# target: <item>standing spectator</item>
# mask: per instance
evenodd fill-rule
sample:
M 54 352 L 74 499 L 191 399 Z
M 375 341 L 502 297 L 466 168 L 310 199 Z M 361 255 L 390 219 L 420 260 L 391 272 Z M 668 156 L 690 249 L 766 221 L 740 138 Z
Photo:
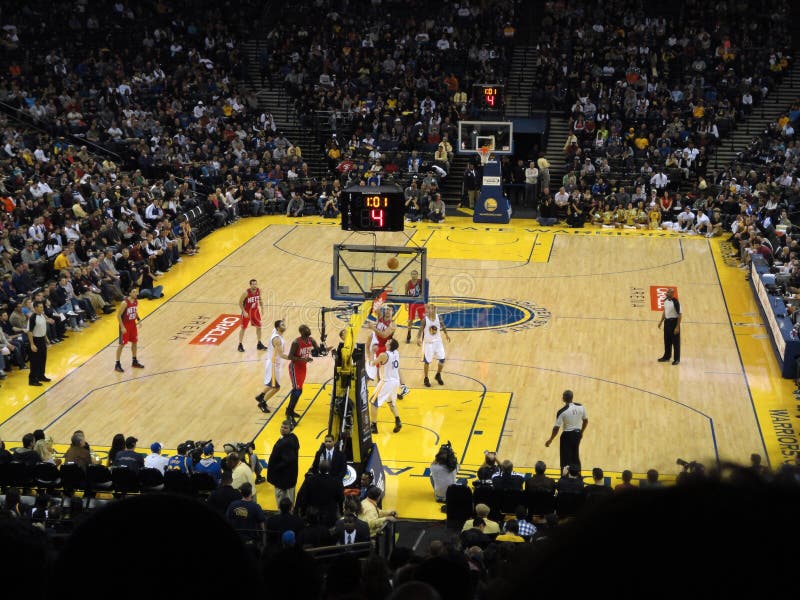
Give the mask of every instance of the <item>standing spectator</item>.
M 295 488 L 298 476 L 299 439 L 292 431 L 293 425 L 290 420 L 283 420 L 280 430 L 281 436 L 273 447 L 268 463 L 267 481 L 275 487 L 276 502 L 280 504 L 281 499 L 288 498 L 293 504 L 295 497 Z
M 231 472 L 227 470 L 222 473 L 221 480 L 221 486 L 211 492 L 207 500 L 208 505 L 220 515 L 225 516 L 228 508 L 232 502 L 242 499 L 241 491 L 232 487 L 232 476 Z
M 231 502 L 226 511 L 226 517 L 233 527 L 239 534 L 247 548 L 257 554 L 263 544 L 266 517 L 262 509 L 253 499 L 253 486 L 249 483 L 243 483 L 239 489 L 242 495 L 242 499 Z
M 548 160 L 543 156 L 538 158 L 537 162 L 537 166 L 539 171 L 539 176 L 541 180 L 542 189 L 542 193 L 549 196 L 550 176 L 550 164 Z
M 344 490 L 342 480 L 330 476 L 330 464 L 327 460 L 323 460 L 319 462 L 317 474 L 312 472 L 307 475 L 298 495 L 297 510 L 301 516 L 306 515 L 311 508 L 319 515 L 319 522 L 329 527 L 333 526 L 341 513 L 344 500 Z
M 674 288 L 668 288 L 666 292 L 666 297 L 664 301 L 662 314 L 658 326 L 659 330 L 664 324 L 664 354 L 658 360 L 658 362 L 666 362 L 673 358 L 673 350 L 674 352 L 674 358 L 671 364 L 676 365 L 680 364 L 680 325 L 682 318 L 682 314 L 679 300 L 674 297 Z
M 474 164 L 470 162 L 466 167 L 463 178 L 463 183 L 467 204 L 470 209 L 474 209 L 476 200 L 481 186 Z
M 580 470 L 579 448 L 583 433 L 588 425 L 588 420 L 585 407 L 580 404 L 573 402 L 573 392 L 566 389 L 561 397 L 565 405 L 557 413 L 556 421 L 550 436 L 545 445 L 549 447 L 552 441 L 558 433 L 559 429 L 563 429 L 560 439 L 560 463 L 562 469 L 569 465 L 575 465 Z
M 319 465 L 322 460 L 327 460 L 330 465 L 330 475 L 335 478 L 339 479 L 343 479 L 347 471 L 346 456 L 336 447 L 334 435 L 329 434 L 325 436 L 324 441 L 315 455 L 311 470 L 317 472 Z
M 525 197 L 524 204 L 533 208 L 536 208 L 536 204 L 538 188 L 539 170 L 534 161 L 530 161 L 528 168 L 525 169 Z
M 30 316 L 27 333 L 31 352 L 30 359 L 29 386 L 41 386 L 43 382 L 49 382 L 52 380 L 45 376 L 47 356 L 47 323 L 54 323 L 53 319 L 48 319 L 44 314 L 44 304 L 41 300 L 34 303 L 34 313 Z

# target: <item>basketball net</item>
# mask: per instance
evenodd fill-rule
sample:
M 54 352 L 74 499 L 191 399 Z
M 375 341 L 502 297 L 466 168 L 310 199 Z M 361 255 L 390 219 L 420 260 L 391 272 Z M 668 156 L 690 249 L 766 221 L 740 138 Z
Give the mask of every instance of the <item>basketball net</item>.
M 485 166 L 488 162 L 490 154 L 491 148 L 488 146 L 483 146 L 478 149 L 478 154 L 482 165 Z

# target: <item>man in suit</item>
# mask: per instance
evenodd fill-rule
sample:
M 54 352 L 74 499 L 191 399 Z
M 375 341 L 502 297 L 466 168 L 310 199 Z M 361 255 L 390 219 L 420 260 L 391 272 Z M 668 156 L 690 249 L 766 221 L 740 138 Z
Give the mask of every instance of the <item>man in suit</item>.
M 334 435 L 326 435 L 323 443 L 315 455 L 311 470 L 315 473 L 319 473 L 319 465 L 322 460 L 327 460 L 330 466 L 330 475 L 334 478 L 342 481 L 346 475 L 347 465 L 345 456 L 335 445 Z
M 318 467 L 318 473 L 309 473 L 304 482 L 298 494 L 297 507 L 298 511 L 302 516 L 308 508 L 314 507 L 318 512 L 320 523 L 329 526 L 333 526 L 340 513 L 344 498 L 344 490 L 341 478 L 336 478 L 330 474 L 330 463 L 326 460 L 320 460 Z
M 370 542 L 370 534 L 369 525 L 365 522 L 358 519 L 353 515 L 347 515 L 337 523 L 335 527 L 335 536 L 337 545 L 349 545 L 355 543 L 366 542 Z

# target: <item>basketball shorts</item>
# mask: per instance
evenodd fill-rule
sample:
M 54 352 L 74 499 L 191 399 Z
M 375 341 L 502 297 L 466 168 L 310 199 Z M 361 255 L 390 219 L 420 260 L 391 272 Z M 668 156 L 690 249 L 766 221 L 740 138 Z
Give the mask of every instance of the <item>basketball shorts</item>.
M 242 329 L 246 329 L 250 324 L 257 328 L 262 326 L 260 310 L 259 309 L 255 309 L 247 313 L 242 313 L 241 318 L 241 323 Z
M 378 407 L 382 406 L 385 402 L 394 402 L 396 399 L 400 384 L 400 382 L 395 380 L 390 380 L 388 381 L 382 381 L 378 383 L 373 393 L 373 403 Z
M 409 321 L 413 323 L 416 320 L 420 320 L 424 318 L 425 314 L 425 304 L 417 303 L 409 304 L 408 307 Z
M 442 341 L 440 340 L 433 342 L 426 342 L 423 346 L 423 361 L 428 364 L 429 364 L 435 360 L 444 361 L 446 357 L 444 347 Z
M 120 344 L 124 345 L 128 343 L 138 343 L 138 331 L 137 327 L 135 323 L 131 322 L 132 323 L 126 323 L 120 333 L 119 340 Z
M 280 388 L 279 377 L 280 369 L 280 365 L 268 360 L 265 365 L 264 385 L 274 388 Z
M 368 361 L 366 361 L 365 368 L 366 373 L 368 378 L 374 381 L 377 379 L 377 375 L 378 367 L 372 364 Z
M 296 367 L 294 362 L 292 362 L 289 367 L 289 372 L 292 383 L 293 389 L 299 390 L 302 389 L 306 374 L 305 364 L 302 369 Z

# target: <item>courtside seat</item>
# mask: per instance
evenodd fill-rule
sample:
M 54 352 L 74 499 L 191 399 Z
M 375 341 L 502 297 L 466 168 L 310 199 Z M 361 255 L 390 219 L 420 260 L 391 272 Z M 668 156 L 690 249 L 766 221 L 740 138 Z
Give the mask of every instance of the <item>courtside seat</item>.
M 449 486 L 446 491 L 446 525 L 448 529 L 452 529 L 460 531 L 465 521 L 471 517 L 473 509 L 473 492 L 468 486 L 455 484 Z
M 185 495 L 192 495 L 192 488 L 189 475 L 180 471 L 166 471 L 164 475 L 164 491 L 166 492 Z

